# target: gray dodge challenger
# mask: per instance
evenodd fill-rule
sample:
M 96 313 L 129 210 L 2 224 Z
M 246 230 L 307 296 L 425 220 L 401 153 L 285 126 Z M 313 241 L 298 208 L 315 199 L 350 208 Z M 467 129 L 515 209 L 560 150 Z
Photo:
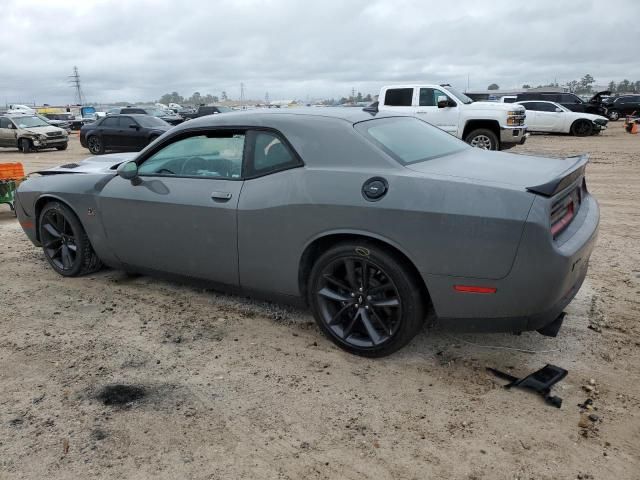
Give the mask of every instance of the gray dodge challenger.
M 214 288 L 279 301 L 309 304 L 321 330 L 343 350 L 370 357 L 388 355 L 410 342 L 428 318 L 446 327 L 471 331 L 536 331 L 554 337 L 563 321 L 563 311 L 582 285 L 598 231 L 599 209 L 585 182 L 586 156 L 557 159 L 478 150 L 415 117 L 342 108 L 241 112 L 203 117 L 171 129 L 139 153 L 104 155 L 38 172 L 18 187 L 16 209 L 22 229 L 36 246 L 41 246 L 51 267 L 62 276 L 75 276 L 93 272 L 105 265 L 130 272 L 205 280 Z

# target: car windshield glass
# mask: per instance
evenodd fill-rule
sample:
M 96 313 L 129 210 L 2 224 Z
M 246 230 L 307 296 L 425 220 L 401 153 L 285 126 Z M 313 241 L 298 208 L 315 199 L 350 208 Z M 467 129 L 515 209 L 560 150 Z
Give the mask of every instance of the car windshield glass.
M 462 93 L 451 87 L 444 87 L 462 102 L 462 103 L 467 104 L 473 103 L 473 100 L 469 97 Z
M 231 108 L 223 106 L 218 106 L 217 108 L 220 113 L 227 113 L 232 111 Z
M 355 125 L 355 129 L 370 139 L 385 152 L 404 165 L 425 161 L 438 157 L 451 154 L 471 147 L 453 136 L 416 118 L 406 117 L 394 117 L 392 118 L 383 118 L 361 122 Z
M 159 118 L 151 116 L 139 116 L 135 117 L 136 121 L 143 127 L 162 127 L 170 125 L 163 120 Z
M 40 127 L 45 126 L 49 126 L 50 124 L 44 120 L 36 116 L 29 116 L 27 117 L 19 117 L 13 119 L 16 124 L 21 128 Z
M 149 115 L 160 116 L 165 116 L 166 114 L 165 112 L 159 109 L 153 108 L 147 108 L 146 111 Z

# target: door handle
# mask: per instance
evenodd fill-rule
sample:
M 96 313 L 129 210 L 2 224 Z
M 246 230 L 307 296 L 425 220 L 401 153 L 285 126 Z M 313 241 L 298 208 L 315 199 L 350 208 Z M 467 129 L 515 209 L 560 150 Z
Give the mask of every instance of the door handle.
M 211 198 L 215 200 L 220 200 L 227 201 L 231 199 L 232 197 L 232 193 L 228 192 L 214 192 L 211 194 Z

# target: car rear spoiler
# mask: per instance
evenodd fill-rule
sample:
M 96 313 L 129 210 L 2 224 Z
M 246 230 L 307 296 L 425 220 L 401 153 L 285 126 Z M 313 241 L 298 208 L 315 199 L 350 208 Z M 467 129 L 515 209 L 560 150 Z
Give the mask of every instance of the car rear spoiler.
M 554 195 L 561 191 L 572 183 L 584 173 L 587 164 L 589 160 L 589 154 L 583 154 L 581 155 L 564 158 L 564 161 L 571 162 L 570 166 L 557 177 L 549 182 L 540 185 L 529 187 L 527 187 L 527 191 L 549 197 Z

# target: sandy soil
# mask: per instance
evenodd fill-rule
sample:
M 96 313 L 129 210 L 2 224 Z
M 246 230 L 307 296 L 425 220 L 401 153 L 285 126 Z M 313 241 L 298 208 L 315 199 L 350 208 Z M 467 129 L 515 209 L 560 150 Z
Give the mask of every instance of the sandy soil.
M 84 278 L 64 279 L 50 270 L 40 250 L 32 247 L 5 205 L 0 211 L 0 479 L 34 478 L 275 479 L 326 478 L 365 479 L 639 479 L 640 472 L 640 136 L 624 135 L 620 121 L 598 137 L 535 136 L 513 152 L 563 155 L 591 153 L 587 182 L 602 207 L 601 233 L 586 283 L 568 310 L 569 315 L 559 336 L 553 340 L 530 332 L 520 336 L 452 334 L 439 330 L 423 331 L 407 348 L 388 358 L 370 361 L 343 353 L 322 337 L 308 313 L 145 277 L 130 278 L 120 271 L 106 270 Z M 487 365 L 524 376 L 550 362 L 569 369 L 569 376 L 554 389 L 565 400 L 561 409 L 551 408 L 535 395 L 501 388 L 502 383 L 484 371 Z M 0 148 L 0 162 L 22 160 L 30 170 L 88 156 L 75 140 L 67 152 L 52 151 L 26 155 Z M 139 387 L 127 392 L 104 390 L 115 383 Z M 594 411 L 579 408 L 590 397 Z M 535 349 L 535 355 L 508 348 Z

